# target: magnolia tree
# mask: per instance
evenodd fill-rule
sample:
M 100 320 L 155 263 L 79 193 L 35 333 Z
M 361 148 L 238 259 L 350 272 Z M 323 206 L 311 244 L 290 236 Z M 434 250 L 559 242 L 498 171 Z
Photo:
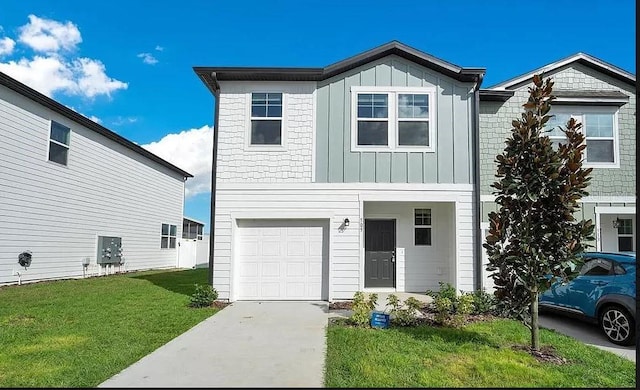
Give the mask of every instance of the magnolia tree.
M 504 151 L 496 157 L 497 167 L 497 180 L 493 185 L 498 211 L 489 214 L 490 228 L 485 245 L 489 260 L 487 268 L 494 280 L 495 294 L 504 313 L 514 318 L 520 319 L 531 332 L 531 348 L 539 351 L 538 300 L 539 294 L 549 288 L 554 279 L 567 280 L 576 270 L 576 255 L 585 250 L 585 241 L 593 240 L 593 221 L 576 220 L 574 216 L 580 207 L 578 201 L 586 195 L 592 169 L 583 169 L 582 164 L 585 145 L 580 123 L 571 118 L 562 130 L 566 135 L 566 141 L 555 148 L 546 134 L 550 129 L 544 127 L 551 117 L 549 113 L 554 97 L 552 93 L 553 83 L 549 77 L 544 82 L 539 75 L 535 75 L 521 118 L 513 121 L 510 135 L 507 139 Z

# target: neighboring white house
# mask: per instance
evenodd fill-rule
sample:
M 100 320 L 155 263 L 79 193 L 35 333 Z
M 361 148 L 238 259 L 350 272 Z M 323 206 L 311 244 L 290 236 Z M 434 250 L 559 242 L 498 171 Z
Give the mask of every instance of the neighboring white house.
M 479 283 L 476 244 L 479 235 L 477 202 L 476 149 L 478 90 L 484 69 L 459 67 L 402 44 L 395 41 L 324 68 L 228 68 L 198 67 L 193 69 L 216 97 L 214 148 L 214 216 L 212 224 L 212 282 L 223 300 L 319 300 L 350 299 L 357 290 L 422 292 L 438 288 L 438 281 L 450 282 L 458 289 L 473 290 Z
M 0 204 L 0 284 L 111 273 L 120 270 L 133 270 L 177 266 L 178 256 L 177 242 L 181 236 L 185 181 L 191 175 L 111 131 L 0 72 Z M 26 269 L 17 262 L 21 253 L 31 254 L 31 265 Z

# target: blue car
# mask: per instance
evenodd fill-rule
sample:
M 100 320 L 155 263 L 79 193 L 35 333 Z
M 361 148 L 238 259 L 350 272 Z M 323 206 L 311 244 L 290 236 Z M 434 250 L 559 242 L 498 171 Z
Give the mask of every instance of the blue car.
M 610 341 L 620 345 L 631 345 L 635 340 L 636 318 L 636 254 L 596 252 L 586 252 L 581 255 L 581 266 L 579 275 L 566 283 L 556 282 L 539 297 L 539 307 L 541 311 L 550 310 L 571 316 L 581 318 L 590 322 L 597 323 Z

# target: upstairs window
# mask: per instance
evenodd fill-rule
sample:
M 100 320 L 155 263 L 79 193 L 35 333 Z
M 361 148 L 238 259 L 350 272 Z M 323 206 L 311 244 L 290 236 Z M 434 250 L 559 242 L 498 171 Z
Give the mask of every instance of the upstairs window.
M 434 121 L 434 104 L 435 89 L 422 87 L 352 87 L 352 128 L 351 135 L 352 143 L 351 148 L 355 151 L 399 151 L 404 150 L 433 151 L 433 129 L 431 125 Z
M 585 165 L 589 167 L 619 167 L 618 148 L 617 109 L 605 107 L 562 107 L 558 108 L 554 108 L 550 114 L 554 115 L 545 126 L 549 131 L 547 134 L 556 148 L 558 144 L 566 142 L 566 136 L 557 126 L 565 127 L 569 119 L 573 117 L 578 122 L 582 123 L 582 131 L 585 137 L 585 141 L 586 147 L 584 151 Z
M 388 94 L 357 94 L 357 139 L 358 145 L 388 145 L 388 127 L 389 121 L 388 98 Z
M 70 141 L 70 128 L 51 120 L 49 147 L 49 151 L 48 160 L 66 166 L 68 162 L 68 156 Z
M 282 93 L 252 93 L 251 104 L 251 122 L 250 145 L 282 145 L 282 125 L 283 97 Z
M 429 146 L 429 95 L 425 94 L 398 94 L 398 145 L 403 146 Z
M 161 249 L 165 249 L 169 248 L 170 249 L 176 248 L 176 244 L 177 226 L 168 224 L 162 224 L 161 237 Z
M 414 209 L 414 242 L 415 246 L 430 246 L 432 243 L 432 238 L 431 231 L 432 227 L 431 213 L 431 209 Z

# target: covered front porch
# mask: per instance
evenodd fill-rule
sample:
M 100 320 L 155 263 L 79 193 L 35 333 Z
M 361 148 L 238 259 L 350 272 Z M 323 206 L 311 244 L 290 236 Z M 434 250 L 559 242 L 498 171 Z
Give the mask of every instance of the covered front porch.
M 395 292 L 404 292 L 423 293 L 428 290 L 439 290 L 439 282 L 450 283 L 458 288 L 464 288 L 460 284 L 457 272 L 463 272 L 458 261 L 458 249 L 461 244 L 457 238 L 467 239 L 465 220 L 456 222 L 456 202 L 411 202 L 365 201 L 363 205 L 363 230 L 361 234 L 362 263 L 364 274 L 362 287 L 364 291 L 384 293 Z M 472 268 L 467 273 L 472 276 Z
M 635 207 L 595 207 L 596 239 L 596 250 L 606 252 L 636 252 L 636 222 Z

